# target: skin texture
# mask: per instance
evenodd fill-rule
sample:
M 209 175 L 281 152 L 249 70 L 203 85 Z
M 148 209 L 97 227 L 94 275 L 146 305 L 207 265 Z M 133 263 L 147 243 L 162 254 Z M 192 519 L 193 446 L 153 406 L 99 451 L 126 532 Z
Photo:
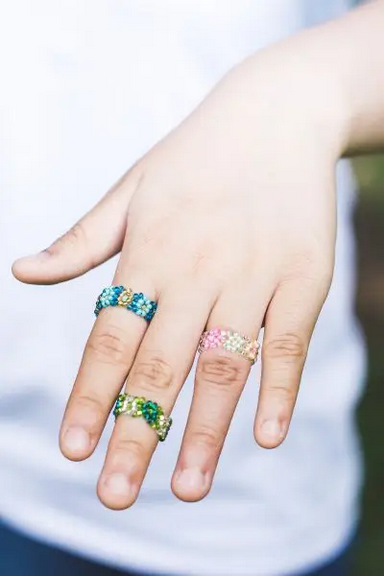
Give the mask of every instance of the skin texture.
M 299 35 L 255 55 L 230 71 L 194 112 L 134 165 L 94 208 L 64 236 L 38 255 L 24 258 L 14 263 L 13 274 L 23 282 L 50 284 L 76 277 L 122 251 L 112 284 L 124 284 L 158 301 L 158 311 L 149 326 L 134 314 L 111 308 L 103 310 L 93 326 L 59 434 L 62 453 L 71 460 L 82 460 L 92 455 L 115 399 L 123 386 L 129 393 L 156 400 L 169 414 L 191 367 L 202 330 L 225 326 L 255 339 L 265 324 L 260 392 L 254 427 L 255 440 L 264 448 L 276 448 L 285 438 L 292 415 L 311 335 L 330 286 L 333 271 L 335 240 L 335 162 L 345 153 L 380 143 L 384 135 L 371 127 L 370 117 L 384 113 L 372 96 L 356 98 L 352 74 L 338 74 L 348 51 L 338 48 L 340 37 L 349 40 L 366 30 L 381 29 L 376 23 L 384 5 L 380 1 L 339 21 Z M 193 401 L 172 483 L 173 492 L 182 500 L 197 501 L 208 493 L 232 416 L 251 368 L 247 360 L 218 348 L 204 352 L 198 360 Z M 98 484 L 98 495 L 105 505 L 114 509 L 128 508 L 136 499 L 158 439 L 142 419 L 118 418 Z M 332 66 L 322 46 L 334 47 Z M 362 70 L 368 64 L 360 57 Z M 366 59 L 371 64 L 368 45 Z

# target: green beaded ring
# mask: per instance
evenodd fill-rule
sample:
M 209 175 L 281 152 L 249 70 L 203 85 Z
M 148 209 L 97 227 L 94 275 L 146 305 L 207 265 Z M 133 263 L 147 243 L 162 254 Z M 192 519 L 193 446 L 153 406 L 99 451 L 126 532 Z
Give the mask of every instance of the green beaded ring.
M 166 438 L 172 423 L 171 417 L 165 415 L 163 409 L 155 402 L 147 400 L 143 397 L 134 396 L 123 393 L 118 396 L 113 413 L 116 418 L 121 415 L 129 415 L 133 417 L 142 417 L 148 424 L 152 428 L 156 431 L 160 441 L 164 441 Z

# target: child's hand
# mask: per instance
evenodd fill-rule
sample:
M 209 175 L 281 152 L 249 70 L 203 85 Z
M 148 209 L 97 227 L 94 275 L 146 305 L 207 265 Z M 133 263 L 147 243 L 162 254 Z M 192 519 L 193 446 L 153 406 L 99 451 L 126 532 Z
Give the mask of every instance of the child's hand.
M 335 238 L 334 166 L 338 143 L 333 114 L 317 85 L 302 87 L 299 71 L 289 70 L 268 52 L 246 62 L 229 73 L 196 111 L 134 166 L 91 212 L 42 254 L 17 261 L 13 273 L 23 282 L 52 283 L 74 278 L 123 250 L 112 284 L 123 284 L 158 301 L 158 311 L 149 325 L 133 314 L 113 307 L 103 310 L 94 325 L 64 418 L 61 433 L 61 449 L 69 459 L 85 459 L 93 452 L 114 402 L 126 379 L 129 393 L 156 401 L 169 413 L 191 367 L 203 328 L 227 327 L 255 339 L 265 321 L 260 398 L 255 423 L 255 436 L 259 445 L 270 448 L 279 445 L 287 433 L 312 332 L 328 290 L 332 276 Z M 186 500 L 198 500 L 208 493 L 227 430 L 250 369 L 248 360 L 222 349 L 205 351 L 199 359 L 192 407 L 172 484 L 175 495 Z M 143 420 L 121 416 L 117 421 L 97 490 L 103 503 L 112 508 L 124 508 L 135 502 L 158 437 Z

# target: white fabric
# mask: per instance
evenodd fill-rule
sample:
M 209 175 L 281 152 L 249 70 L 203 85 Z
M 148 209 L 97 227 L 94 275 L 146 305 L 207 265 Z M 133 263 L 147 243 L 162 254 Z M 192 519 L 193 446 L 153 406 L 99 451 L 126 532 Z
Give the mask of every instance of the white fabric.
M 332 17 L 344 11 L 346 2 L 295 0 L 139 0 L 135 1 L 109 0 L 15 0 L 3 4 L 0 20 L 2 87 L 0 94 L 1 222 L 1 299 L 0 512 L 3 517 L 29 533 L 92 558 L 118 566 L 157 570 L 169 574 L 274 576 L 307 569 L 332 557 L 347 541 L 356 522 L 360 466 L 352 413 L 362 386 L 364 370 L 364 348 L 353 315 L 353 240 L 349 221 L 353 204 L 353 180 L 348 163 L 340 163 L 338 177 L 339 223 L 336 270 L 332 289 L 316 329 L 289 438 L 278 450 L 270 451 L 256 447 L 252 435 L 259 369 L 253 371 L 234 418 L 211 495 L 199 504 L 184 504 L 171 495 L 169 480 L 176 458 L 189 405 L 193 380 L 193 370 L 174 412 L 175 423 L 166 443 L 158 448 L 137 505 L 122 514 L 103 509 L 96 497 L 94 487 L 110 435 L 106 432 L 95 455 L 87 463 L 69 463 L 59 453 L 56 439 L 61 417 L 93 318 L 92 307 L 99 289 L 111 282 L 114 261 L 69 284 L 48 288 L 20 285 L 10 277 L 9 268 L 14 257 L 43 248 L 93 205 L 106 190 L 151 145 L 179 122 L 230 66 L 258 48 L 314 21 Z

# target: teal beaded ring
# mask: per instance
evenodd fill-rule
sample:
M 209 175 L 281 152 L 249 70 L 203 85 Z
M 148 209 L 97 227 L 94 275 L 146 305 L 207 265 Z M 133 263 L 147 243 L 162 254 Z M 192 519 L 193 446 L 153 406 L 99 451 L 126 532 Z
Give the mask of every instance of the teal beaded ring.
M 113 413 L 116 418 L 121 415 L 129 415 L 133 417 L 143 417 L 150 427 L 156 431 L 160 441 L 164 441 L 166 438 L 172 423 L 171 417 L 165 416 L 162 408 L 155 402 L 147 400 L 143 397 L 134 396 L 123 393 L 118 396 Z
M 94 312 L 97 317 L 101 310 L 109 306 L 123 307 L 133 312 L 148 321 L 152 320 L 157 308 L 157 303 L 149 299 L 142 293 L 134 293 L 131 288 L 126 288 L 122 285 L 105 287 L 97 299 Z

